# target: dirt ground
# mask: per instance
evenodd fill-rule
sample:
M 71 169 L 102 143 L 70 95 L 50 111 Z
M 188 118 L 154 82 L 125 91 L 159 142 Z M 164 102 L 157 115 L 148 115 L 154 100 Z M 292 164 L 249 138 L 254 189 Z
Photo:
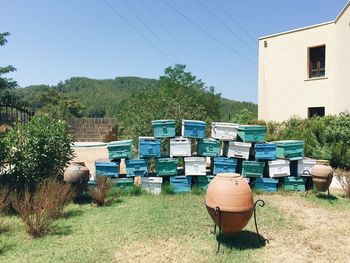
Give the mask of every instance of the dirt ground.
M 350 229 L 350 210 L 346 209 L 342 210 L 329 208 L 306 202 L 303 197 L 287 196 L 269 195 L 271 196 L 264 196 L 265 201 L 269 202 L 288 215 L 300 226 L 298 228 L 287 226 L 283 232 L 277 233 L 267 233 L 267 235 L 274 236 L 275 240 L 270 240 L 270 244 L 267 247 L 266 262 L 350 262 L 350 236 L 348 232 Z

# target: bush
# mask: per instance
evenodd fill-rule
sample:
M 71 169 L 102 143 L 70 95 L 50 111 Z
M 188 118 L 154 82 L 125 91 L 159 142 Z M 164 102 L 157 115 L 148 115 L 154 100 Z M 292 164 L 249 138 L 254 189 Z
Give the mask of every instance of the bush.
M 71 137 L 68 133 L 68 127 L 67 123 L 63 121 L 50 119 L 48 116 L 38 116 L 31 119 L 31 121 L 25 124 L 16 124 L 5 136 L 5 142 L 9 150 L 7 160 L 10 164 L 12 168 L 7 176 L 3 176 L 3 183 L 8 184 L 16 190 L 21 191 L 28 189 L 34 193 L 37 184 L 52 176 L 62 175 L 65 167 L 72 158 L 73 154 L 71 147 L 73 142 Z
M 139 196 L 145 193 L 144 189 L 141 186 L 133 185 L 133 187 L 131 187 L 128 191 L 129 195 L 132 196 Z
M 27 228 L 27 232 L 34 237 L 39 237 L 43 236 L 49 232 L 52 224 L 62 213 L 63 209 L 73 197 L 74 193 L 69 184 L 64 184 L 57 179 L 52 177 L 39 184 L 35 193 L 33 193 L 27 189 L 22 195 L 13 195 L 12 204 Z
M 164 183 L 162 186 L 162 188 L 161 193 L 167 195 L 174 195 L 175 193 L 175 192 L 173 188 L 170 184 L 171 183 Z
M 4 188 L 0 190 L 0 214 L 6 212 L 9 207 L 10 201 L 10 191 L 8 187 L 4 187 Z
M 350 198 L 350 172 L 348 171 L 346 171 L 338 169 L 335 172 L 335 176 L 339 182 L 341 186 L 345 193 L 345 197 L 348 198 Z
M 108 201 L 107 196 L 110 190 L 112 189 L 113 185 L 112 181 L 107 177 L 103 176 L 97 176 L 96 179 L 96 185 L 94 186 L 90 186 L 88 187 L 88 191 L 93 201 L 93 203 L 97 205 L 97 206 L 101 206 L 105 205 L 107 201 Z

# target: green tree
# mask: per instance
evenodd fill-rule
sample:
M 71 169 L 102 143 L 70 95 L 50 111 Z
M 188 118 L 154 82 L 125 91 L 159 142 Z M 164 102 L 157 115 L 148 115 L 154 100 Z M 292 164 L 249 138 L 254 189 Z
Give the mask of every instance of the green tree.
M 18 86 L 16 81 L 12 80 L 11 78 L 7 78 L 3 76 L 5 74 L 16 71 L 16 67 L 15 69 L 12 65 L 7 65 L 9 66 L 0 67 L 0 92 L 6 90 L 8 90 L 16 88 Z M 2 46 L 6 44 L 7 42 L 7 37 L 11 34 L 8 32 L 4 32 L 6 33 L 0 33 L 0 46 Z
M 177 124 L 177 134 L 180 134 L 181 122 L 184 119 L 203 120 L 209 122 L 213 120 L 217 120 L 220 116 L 219 106 L 220 102 L 220 94 L 216 93 L 213 87 L 207 88 L 203 82 L 199 80 L 189 72 L 185 72 L 185 66 L 181 65 L 175 65 L 175 67 L 169 67 L 165 69 L 165 74 L 159 78 L 159 81 L 156 87 L 134 95 L 124 101 L 118 115 L 119 136 L 133 138 L 136 142 L 137 136 L 151 136 L 153 133 L 151 121 L 158 119 L 175 119 Z

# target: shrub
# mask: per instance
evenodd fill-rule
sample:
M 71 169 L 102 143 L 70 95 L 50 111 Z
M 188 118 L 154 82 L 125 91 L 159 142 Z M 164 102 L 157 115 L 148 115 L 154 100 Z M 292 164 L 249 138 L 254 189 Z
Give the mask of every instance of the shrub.
M 173 188 L 170 184 L 171 183 L 164 183 L 162 186 L 162 188 L 161 193 L 167 195 L 174 195 L 175 193 L 175 192 Z
M 68 184 L 63 184 L 56 178 L 49 178 L 38 185 L 35 193 L 31 193 L 28 189 L 23 194 L 17 195 L 13 195 L 12 204 L 27 228 L 27 232 L 34 237 L 39 237 L 43 236 L 49 232 L 52 224 L 62 212 L 63 209 L 73 197 L 73 191 Z
M 10 191 L 8 187 L 4 187 L 4 188 L 0 190 L 0 214 L 6 212 L 6 211 L 9 207 L 10 201 L 9 195 L 10 197 Z
M 348 198 L 350 198 L 350 173 L 349 171 L 345 171 L 343 170 L 337 169 L 335 173 L 335 175 L 345 193 L 345 197 Z
M 112 189 L 113 185 L 112 181 L 107 177 L 103 176 L 97 176 L 96 179 L 96 185 L 94 186 L 90 186 L 88 187 L 88 191 L 93 201 L 93 203 L 97 205 L 97 206 L 101 206 L 105 205 L 108 200 L 107 198 L 108 192 Z
M 66 122 L 58 120 L 51 119 L 47 116 L 37 116 L 26 124 L 17 124 L 6 134 L 5 139 L 6 145 L 10 148 L 7 160 L 11 165 L 11 169 L 8 176 L 4 177 L 7 184 L 19 191 L 24 191 L 27 187 L 30 191 L 34 192 L 36 185 L 48 178 L 52 176 L 62 175 L 65 167 L 72 158 L 73 154 L 71 147 L 73 142 L 71 137 L 68 133 L 68 126 Z
M 191 191 L 192 194 L 197 195 L 202 195 L 206 193 L 206 191 L 202 189 L 202 188 L 198 186 L 194 186 Z
M 133 185 L 134 186 L 130 188 L 129 191 L 128 190 L 130 196 L 139 196 L 145 193 L 143 188 L 141 186 Z

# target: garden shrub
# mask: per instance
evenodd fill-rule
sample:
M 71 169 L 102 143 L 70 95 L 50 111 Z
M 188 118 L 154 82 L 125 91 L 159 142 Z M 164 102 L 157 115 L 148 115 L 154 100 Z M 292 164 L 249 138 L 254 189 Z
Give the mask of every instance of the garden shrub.
M 170 184 L 171 183 L 166 183 L 162 184 L 161 194 L 170 195 L 174 195 L 175 193 L 174 189 L 173 188 Z
M 139 196 L 145 193 L 144 189 L 140 186 L 136 185 L 133 185 L 129 190 L 128 188 L 128 192 L 130 196 Z
M 16 124 L 13 129 L 7 132 L 4 139 L 9 151 L 6 161 L 11 164 L 11 169 L 8 174 L 2 176 L 4 181 L 13 188 L 20 191 L 27 189 L 34 191 L 37 184 L 52 176 L 63 175 L 64 168 L 73 157 L 73 153 L 71 146 L 73 142 L 71 137 L 68 132 L 68 124 L 64 121 L 51 119 L 47 116 L 35 116 L 27 124 Z
M 0 214 L 6 212 L 9 207 L 10 203 L 10 189 L 7 187 L 2 187 L 4 188 L 0 189 Z
M 95 180 L 96 180 L 96 185 L 94 186 L 90 186 L 88 187 L 88 191 L 92 199 L 93 203 L 97 205 L 97 206 L 101 206 L 105 205 L 108 200 L 107 196 L 109 192 L 112 188 L 114 184 L 113 183 L 108 177 L 104 176 L 97 176 Z
M 344 191 L 345 195 L 346 198 L 350 198 L 350 173 L 349 171 L 345 171 L 343 170 L 337 169 L 335 173 L 335 177 L 336 177 L 341 186 Z
M 12 200 L 12 204 L 26 227 L 29 234 L 34 237 L 40 237 L 46 235 L 51 229 L 52 224 L 62 213 L 63 209 L 72 199 L 74 192 L 69 184 L 65 184 L 61 182 L 55 177 L 51 177 L 39 184 L 35 192 L 33 193 L 28 190 L 21 194 L 14 194 Z

